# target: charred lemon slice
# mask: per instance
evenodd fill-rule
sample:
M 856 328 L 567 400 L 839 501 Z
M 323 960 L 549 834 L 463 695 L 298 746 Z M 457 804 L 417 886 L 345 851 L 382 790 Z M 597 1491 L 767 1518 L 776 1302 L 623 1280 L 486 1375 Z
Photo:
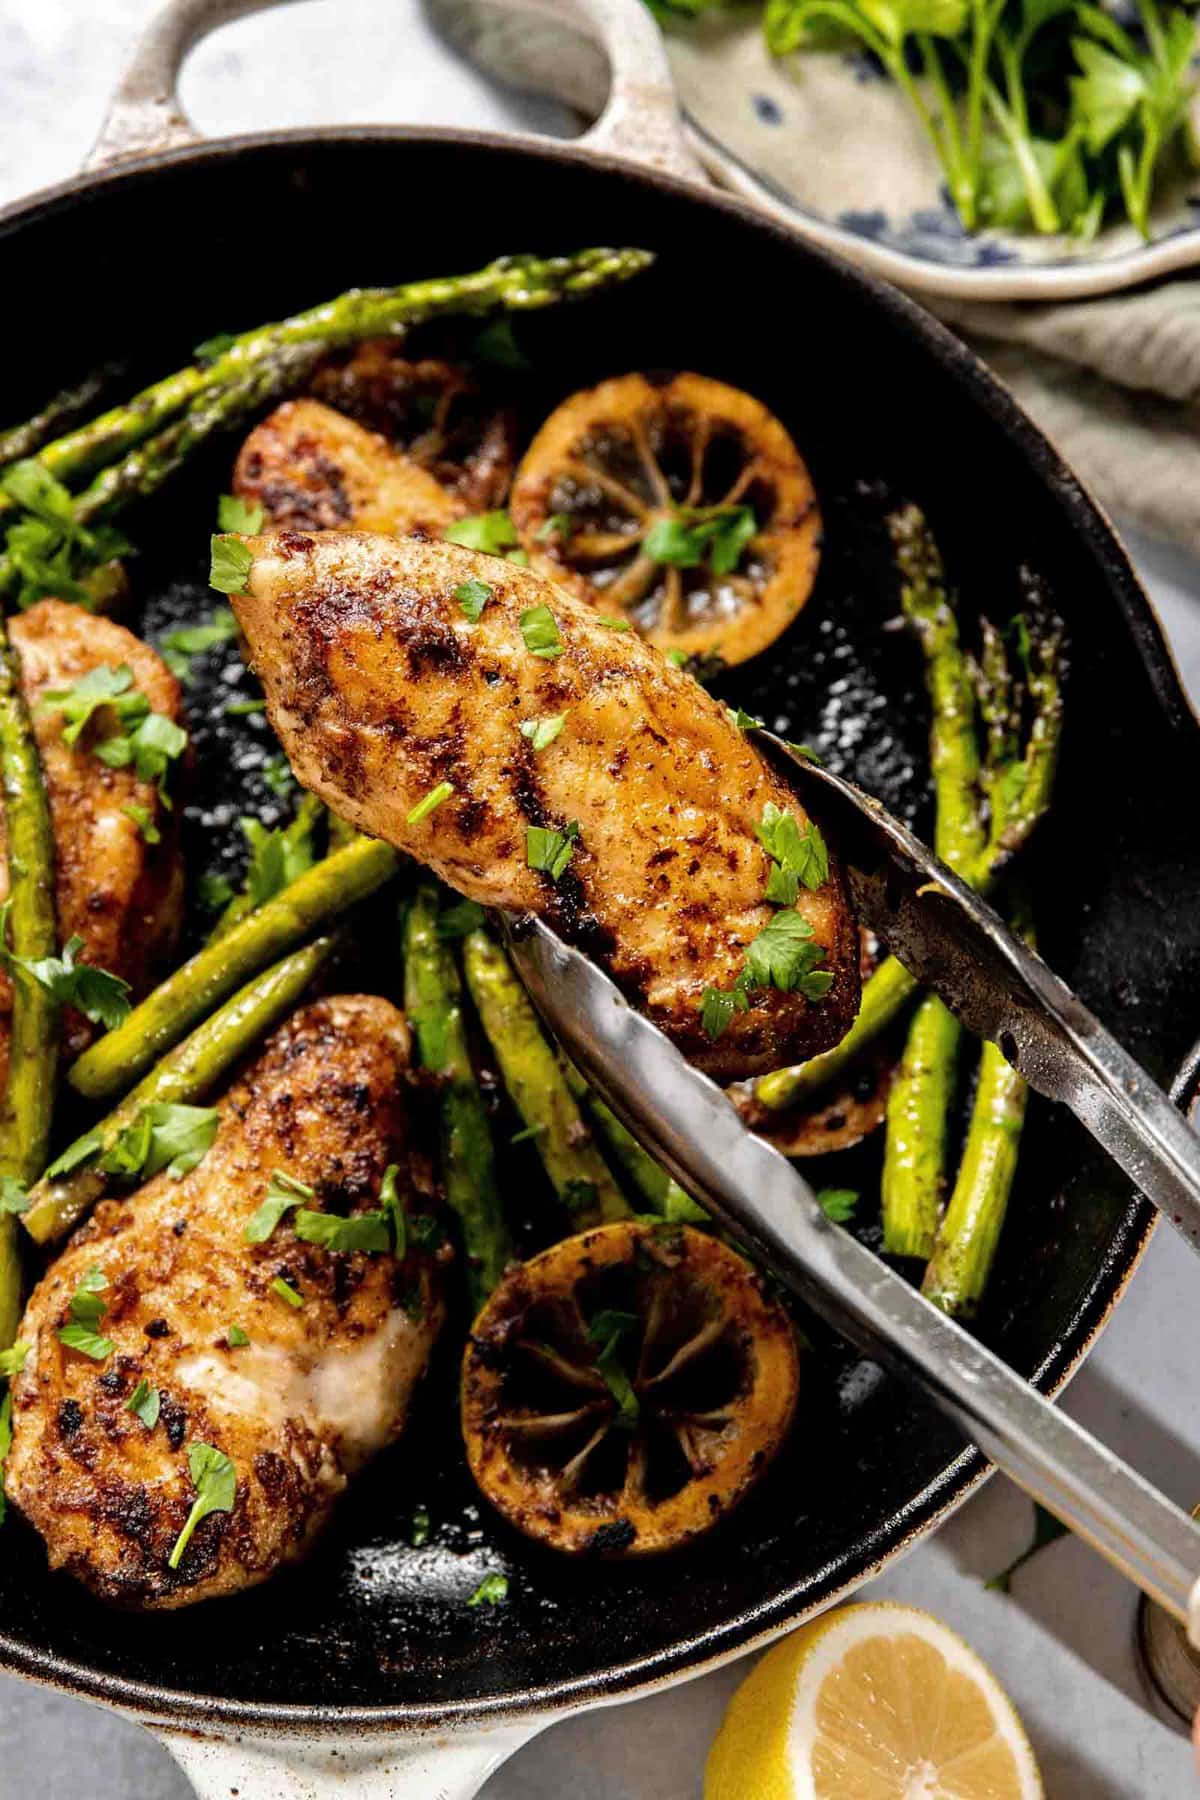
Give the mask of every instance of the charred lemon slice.
M 785 1310 L 767 1294 L 750 1265 L 716 1238 L 681 1226 L 663 1227 L 623 1221 L 569 1238 L 508 1273 L 477 1319 L 463 1363 L 462 1420 L 470 1467 L 484 1495 L 521 1532 L 562 1551 L 628 1555 L 662 1551 L 687 1543 L 712 1527 L 745 1497 L 776 1452 L 792 1419 L 798 1384 L 797 1341 Z
M 622 615 L 661 650 L 739 663 L 763 650 L 786 628 L 810 596 L 819 558 L 820 518 L 808 471 L 785 427 L 758 400 L 738 389 L 696 374 L 684 373 L 657 385 L 639 373 L 612 379 L 568 398 L 542 426 L 518 468 L 509 510 L 533 565 L 609 615 Z
M 349 356 L 342 354 L 323 365 L 314 378 L 311 389 L 322 401 L 388 438 L 474 512 L 503 506 L 515 464 L 515 420 L 510 409 L 496 403 L 466 367 L 435 356 L 411 360 L 399 354 L 393 339 L 362 341 Z

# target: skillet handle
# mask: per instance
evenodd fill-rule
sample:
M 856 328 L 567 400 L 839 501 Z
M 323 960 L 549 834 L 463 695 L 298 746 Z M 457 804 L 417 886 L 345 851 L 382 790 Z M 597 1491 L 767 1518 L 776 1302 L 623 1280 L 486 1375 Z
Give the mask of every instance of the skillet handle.
M 561 28 L 575 21 L 586 39 L 600 46 L 609 67 L 608 95 L 597 120 L 578 142 L 582 147 L 691 180 L 705 180 L 684 140 L 678 105 L 660 33 L 642 0 L 523 0 L 512 23 L 523 34 L 535 29 L 538 17 Z M 283 4 L 289 0 L 167 0 L 135 47 L 116 89 L 97 140 L 83 167 L 89 173 L 119 162 L 197 144 L 203 139 L 184 111 L 178 96 L 178 78 L 188 54 L 209 32 L 239 18 Z M 468 16 L 477 11 L 470 0 L 428 1 L 453 39 L 461 41 Z
M 154 1725 L 149 1727 L 186 1774 L 199 1800 L 228 1800 L 232 1792 L 247 1800 L 434 1800 L 473 1800 L 490 1774 L 551 1721 L 545 1718 L 481 1732 L 422 1740 L 396 1736 L 390 1739 L 361 1736 L 353 1730 L 318 1738 L 258 1736 L 253 1730 L 220 1738 Z

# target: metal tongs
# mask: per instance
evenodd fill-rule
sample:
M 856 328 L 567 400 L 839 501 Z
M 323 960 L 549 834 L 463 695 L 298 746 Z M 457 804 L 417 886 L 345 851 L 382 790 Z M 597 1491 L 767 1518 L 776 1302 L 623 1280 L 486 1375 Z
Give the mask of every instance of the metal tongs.
M 843 1337 L 922 1388 L 999 1467 L 1185 1625 L 1192 1644 L 1200 1649 L 1200 1526 L 822 1212 L 808 1183 L 781 1154 L 746 1128 L 726 1094 L 693 1067 L 657 1028 L 630 1007 L 608 977 L 536 919 L 509 919 L 510 949 L 531 997 L 569 1056 L 632 1132 L 725 1227 Z M 1200 1141 L 1163 1092 L 1041 960 L 1011 934 L 997 914 L 899 823 L 851 783 L 790 752 L 780 739 L 761 733 L 837 844 L 859 916 L 922 984 L 935 991 L 973 1033 L 995 1042 L 1035 1091 L 1066 1105 L 1147 1197 L 1200 1249 Z

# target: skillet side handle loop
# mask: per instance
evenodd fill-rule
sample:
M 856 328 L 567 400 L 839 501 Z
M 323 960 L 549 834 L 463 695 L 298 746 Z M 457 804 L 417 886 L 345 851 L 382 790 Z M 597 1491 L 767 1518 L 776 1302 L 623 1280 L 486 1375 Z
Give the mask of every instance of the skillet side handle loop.
M 679 104 L 661 32 L 644 0 L 572 0 L 573 8 L 602 45 L 609 60 L 610 88 L 604 110 L 579 142 L 586 148 L 612 154 L 637 166 L 707 185 L 707 177 L 686 143 Z
M 167 0 L 137 43 L 116 88 L 97 139 L 82 168 L 85 173 L 95 172 L 118 162 L 198 144 L 203 137 L 184 112 L 177 93 L 178 76 L 189 53 L 199 41 L 221 25 L 283 3 L 288 0 Z
M 244 1800 L 433 1800 L 472 1800 L 492 1773 L 551 1720 L 543 1718 L 486 1731 L 421 1740 L 397 1732 L 392 1738 L 361 1736 L 352 1731 L 321 1737 L 268 1737 L 249 1729 L 224 1739 L 155 1724 L 150 1729 L 185 1773 L 199 1800 L 228 1800 L 232 1792 Z

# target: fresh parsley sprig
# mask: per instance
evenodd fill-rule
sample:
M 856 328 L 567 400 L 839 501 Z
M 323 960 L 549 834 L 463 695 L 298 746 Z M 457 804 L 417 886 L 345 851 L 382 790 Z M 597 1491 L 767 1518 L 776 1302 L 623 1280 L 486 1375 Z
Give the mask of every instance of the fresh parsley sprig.
M 190 1478 L 195 1491 L 195 1498 L 187 1519 L 168 1557 L 168 1568 L 177 1569 L 197 1526 L 212 1513 L 232 1511 L 235 1503 L 237 1482 L 235 1466 L 229 1457 L 214 1446 L 195 1441 L 188 1447 L 188 1465 Z
M 60 956 L 35 959 L 21 956 L 8 947 L 8 929 L 11 900 L 6 900 L 0 906 L 0 965 L 19 976 L 36 981 L 63 1005 L 72 1005 L 92 1022 L 111 1030 L 122 1023 L 130 1014 L 129 985 L 124 980 L 96 966 L 78 961 L 78 955 L 84 946 L 83 939 L 77 935 L 68 940 Z
M 680 568 L 696 568 L 707 562 L 709 570 L 717 577 L 732 573 L 758 529 L 754 511 L 747 505 L 720 505 L 705 507 L 680 507 L 670 515 L 654 520 L 642 543 L 642 552 L 655 562 Z

